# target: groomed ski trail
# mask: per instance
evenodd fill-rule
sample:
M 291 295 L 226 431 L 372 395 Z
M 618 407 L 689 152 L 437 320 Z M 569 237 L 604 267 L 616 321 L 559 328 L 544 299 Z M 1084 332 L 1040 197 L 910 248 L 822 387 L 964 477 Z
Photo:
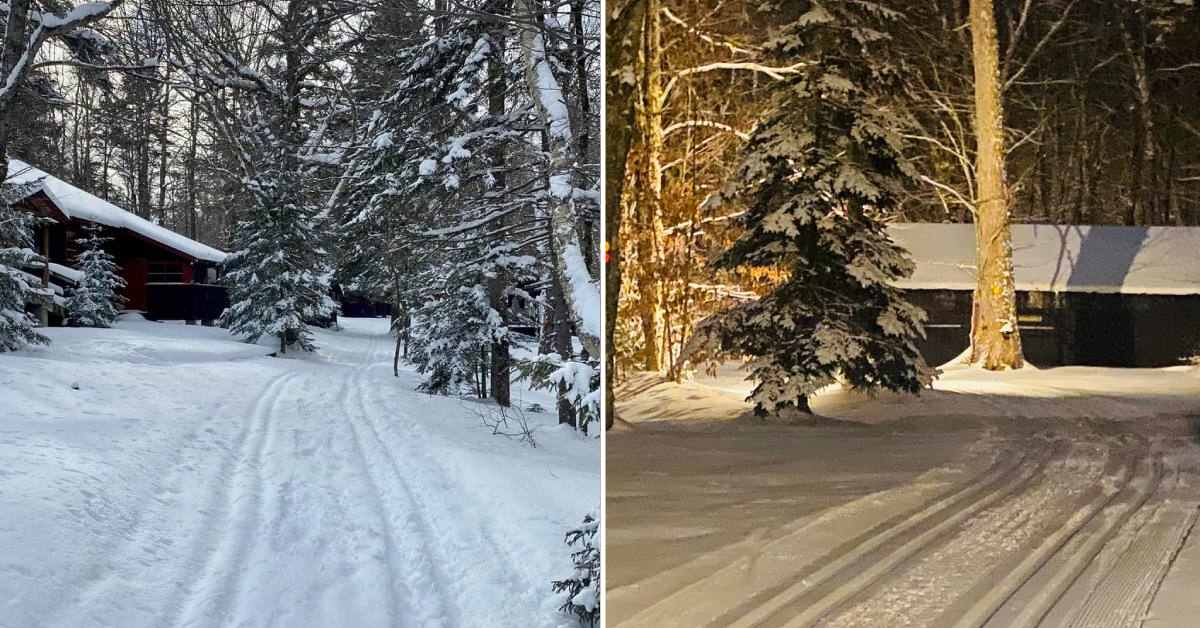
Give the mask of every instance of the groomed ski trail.
M 559 612 L 549 581 L 570 574 L 569 551 L 561 535 L 599 503 L 598 447 L 547 418 L 538 431 L 541 448 L 491 435 L 474 414 L 493 407 L 478 401 L 426 395 L 415 390 L 422 377 L 406 366 L 394 378 L 386 321 L 346 321 L 346 331 L 321 333 L 319 355 L 238 360 L 241 378 L 211 406 L 212 415 L 172 426 L 153 444 L 174 446 L 174 451 L 133 460 L 152 492 L 113 525 L 88 531 L 97 551 L 77 553 L 78 566 L 53 584 L 60 593 L 34 598 L 53 610 L 26 611 L 39 625 L 189 628 L 291 626 L 470 627 L 554 628 L 571 622 Z M 514 388 L 517 403 L 549 404 L 534 393 Z M 3 628 L 29 625 L 12 614 L 0 620 Z M 127 497 L 137 493 L 123 486 L 111 486 Z M 23 568 L 20 574 L 35 580 L 37 571 Z M 113 450 L 113 464 L 130 462 Z
M 989 424 L 958 460 L 833 507 L 817 510 L 779 528 L 756 531 L 752 537 L 706 551 L 682 564 L 632 582 L 620 581 L 609 589 L 610 616 L 617 627 L 692 626 L 755 628 L 867 628 L 877 626 L 945 628 L 1140 628 L 1172 561 L 1196 524 L 1200 468 L 1172 461 L 1197 459 L 1187 420 L 1148 426 L 1097 421 L 1038 422 L 1030 424 Z M 855 464 L 851 479 L 871 468 L 871 437 L 842 426 L 827 429 L 865 462 Z M 755 468 L 740 480 L 752 498 L 766 482 Z M 631 487 L 629 475 L 620 471 L 608 484 L 618 496 Z M 610 525 L 610 537 L 626 539 L 622 524 L 619 514 Z M 796 439 L 823 437 L 822 427 L 794 432 Z M 631 499 L 654 499 L 653 492 L 629 495 Z M 736 436 L 751 441 L 753 432 L 744 429 Z M 663 432 L 653 437 L 683 445 Z M 714 518 L 713 505 L 696 505 Z M 686 509 L 672 515 L 687 521 Z M 636 474 L 653 475 L 653 469 L 640 469 Z M 820 458 L 806 463 L 821 469 Z M 730 513 L 744 510 L 731 502 Z

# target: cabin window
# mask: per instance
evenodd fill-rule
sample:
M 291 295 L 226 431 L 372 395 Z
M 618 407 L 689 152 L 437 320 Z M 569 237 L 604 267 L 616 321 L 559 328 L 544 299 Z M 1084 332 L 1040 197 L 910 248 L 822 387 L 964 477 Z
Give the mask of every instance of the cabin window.
M 148 283 L 183 283 L 183 265 L 180 263 L 165 263 L 158 262 L 149 264 L 148 273 Z
M 206 269 L 205 282 L 209 284 L 214 284 L 218 281 L 217 273 L 217 269 L 214 267 L 210 267 Z

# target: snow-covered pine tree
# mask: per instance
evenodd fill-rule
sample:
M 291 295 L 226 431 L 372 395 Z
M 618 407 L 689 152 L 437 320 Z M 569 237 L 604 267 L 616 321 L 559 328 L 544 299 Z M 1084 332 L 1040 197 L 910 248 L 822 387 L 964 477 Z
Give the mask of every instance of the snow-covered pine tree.
M 36 331 L 36 322 L 25 310 L 26 304 L 45 298 L 31 282 L 33 277 L 22 269 L 43 263 L 44 259 L 33 248 L 32 238 L 36 224 L 35 216 L 14 208 L 12 203 L 28 194 L 28 186 L 1 184 L 0 189 L 0 352 L 17 350 L 32 344 L 45 344 L 49 339 Z
M 743 233 L 714 263 L 719 270 L 750 266 L 784 268 L 788 277 L 762 298 L 736 306 L 701 323 L 685 351 L 693 360 L 726 355 L 753 357 L 747 368 L 756 384 L 750 396 L 759 415 L 794 407 L 807 412 L 809 394 L 840 379 L 854 388 L 880 388 L 914 392 L 930 382 L 933 375 L 914 344 L 923 334 L 924 311 L 908 303 L 891 283 L 912 273 L 913 266 L 903 250 L 890 240 L 883 222 L 913 174 L 901 153 L 897 134 L 902 122 L 887 101 L 897 80 L 897 70 L 881 52 L 889 38 L 885 30 L 901 16 L 873 2 L 815 2 L 768 44 L 769 55 L 790 65 L 802 63 L 803 71 L 776 87 L 772 109 L 752 134 L 739 165 L 722 193 L 723 199 L 744 205 Z
M 386 78 L 365 81 L 362 108 L 371 113 L 359 123 L 361 141 L 347 153 L 344 190 L 332 202 L 339 224 L 337 239 L 337 277 L 342 288 L 393 304 L 396 344 L 410 336 L 411 321 L 418 307 L 443 298 L 444 292 L 431 293 L 431 287 L 444 285 L 445 274 L 432 283 L 424 280 L 426 270 L 440 267 L 446 256 L 437 236 L 425 232 L 434 224 L 456 220 L 463 205 L 445 202 L 457 191 L 458 178 L 442 179 L 453 174 L 450 161 L 472 154 L 460 146 L 453 156 L 432 154 L 430 147 L 440 145 L 441 136 L 456 129 L 465 112 L 478 103 L 480 69 L 489 48 L 478 24 L 470 23 L 439 36 L 415 12 L 378 35 L 388 42 L 378 49 L 386 55 Z M 371 68 L 369 72 L 384 74 L 382 70 Z M 377 20 L 396 16 L 379 15 Z
M 481 284 L 465 285 L 450 263 L 441 267 L 447 276 L 414 313 L 414 324 L 420 331 L 414 335 L 410 352 L 410 359 L 427 379 L 419 388 L 430 393 L 448 395 L 470 393 L 482 398 L 487 396 L 486 368 L 486 351 L 494 329 L 499 323 L 499 314 L 489 307 L 486 290 Z
M 541 176 L 534 168 L 522 170 L 515 163 L 536 161 L 522 107 L 516 107 L 510 86 L 520 85 L 519 72 L 504 50 L 512 29 L 507 23 L 469 14 L 439 17 L 440 30 L 415 19 L 397 34 L 407 45 L 390 51 L 393 83 L 364 122 L 359 145 L 349 153 L 347 181 L 353 181 L 335 203 L 342 226 L 339 238 L 339 280 L 344 287 L 392 301 L 399 315 L 395 321 L 398 341 L 408 328 L 405 316 L 411 313 L 416 335 L 408 346 L 408 356 L 428 377 L 424 389 L 451 394 L 469 380 L 477 391 L 490 389 L 500 405 L 509 404 L 508 301 L 515 298 L 533 299 L 521 287 L 537 280 L 535 205 L 538 199 L 530 184 Z M 504 1 L 484 0 L 478 4 L 480 15 L 499 15 L 508 10 Z M 379 90 L 376 85 L 367 85 L 367 94 Z
M 244 183 L 252 198 L 252 204 L 240 213 L 232 235 L 233 252 L 225 263 L 225 281 L 229 288 L 230 305 L 219 322 L 233 333 L 254 342 L 266 334 L 279 338 L 281 354 L 291 345 L 309 352 L 315 348 L 309 326 L 311 322 L 332 316 L 337 309 L 330 293 L 331 268 L 318 224 L 320 211 L 306 196 L 303 182 L 310 170 L 298 159 L 296 146 L 280 137 L 270 120 L 260 112 L 256 122 L 244 127 L 244 138 L 249 148 L 247 158 L 252 164 Z
M 117 317 L 124 299 L 120 292 L 126 285 L 113 258 L 104 248 L 110 238 L 103 237 L 99 226 L 91 224 L 84 227 L 84 235 L 76 240 L 81 249 L 77 257 L 77 269 L 84 274 L 77 285 L 71 290 L 66 304 L 68 325 L 78 327 L 110 327 Z
M 597 515 L 593 513 L 586 514 L 581 525 L 568 531 L 565 535 L 565 543 L 570 547 L 579 547 L 571 553 L 574 570 L 571 576 L 563 580 L 554 581 L 551 586 L 556 594 L 564 594 L 565 600 L 559 611 L 575 615 L 581 623 L 593 626 L 598 624 L 600 617 L 601 596 L 600 592 L 601 568 L 601 548 L 597 538 L 599 523 Z

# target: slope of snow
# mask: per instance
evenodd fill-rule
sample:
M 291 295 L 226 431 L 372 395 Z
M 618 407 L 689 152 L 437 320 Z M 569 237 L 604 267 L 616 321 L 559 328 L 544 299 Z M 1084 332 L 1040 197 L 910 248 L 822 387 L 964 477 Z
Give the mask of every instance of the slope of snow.
M 200 260 L 221 263 L 227 254 L 153 223 L 46 173 L 18 159 L 10 159 L 6 181 L 16 184 L 31 183 L 40 183 L 40 189 L 69 217 L 85 220 L 113 227 L 128 229 L 142 236 Z
M 1003 372 L 992 372 L 973 367 L 955 365 L 946 367 L 931 389 L 916 395 L 881 392 L 872 396 L 831 386 L 818 393 L 811 401 L 814 412 L 823 416 L 873 424 L 911 417 L 1096 418 L 1122 420 L 1160 416 L 1200 414 L 1200 367 L 1184 366 L 1153 369 L 1133 369 L 1090 367 L 1029 368 Z M 618 413 L 629 422 L 673 420 L 723 420 L 736 418 L 752 409 L 744 400 L 752 388 L 736 364 L 723 365 L 715 377 L 699 373 L 690 381 L 678 385 L 642 373 L 618 388 Z
M 572 573 L 562 534 L 599 503 L 599 445 L 541 413 L 529 413 L 538 448 L 497 436 L 480 424 L 481 403 L 416 393 L 419 375 L 406 368 L 394 379 L 386 319 L 343 319 L 344 331 L 317 331 L 318 355 L 270 358 L 273 347 L 240 343 L 220 329 L 146 322 L 133 317 L 110 329 L 48 329 L 52 345 L 0 357 L 0 626 L 495 626 L 568 626 L 549 590 L 550 580 Z M 552 398 L 514 386 L 514 397 L 552 409 Z
M 1150 227 L 1017 224 L 1012 226 L 1014 277 L 1018 291 L 1080 292 L 1183 295 L 1200 294 L 1200 257 L 1194 254 L 1200 247 L 1200 227 Z M 901 288 L 974 290 L 975 286 L 975 234 L 973 224 L 898 223 L 889 226 L 890 237 L 910 252 L 917 267 L 913 276 L 898 283 Z

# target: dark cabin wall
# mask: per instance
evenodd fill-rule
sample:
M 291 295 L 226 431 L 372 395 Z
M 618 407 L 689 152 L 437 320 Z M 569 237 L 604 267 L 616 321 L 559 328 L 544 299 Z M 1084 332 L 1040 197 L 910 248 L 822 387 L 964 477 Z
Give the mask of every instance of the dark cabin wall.
M 1177 365 L 1200 351 L 1200 296 L 1130 295 L 1083 293 L 1062 294 L 1020 291 L 1017 296 L 1023 347 L 1027 361 L 1041 367 L 1068 365 L 1127 367 L 1160 367 Z M 970 291 L 940 290 L 909 290 L 905 296 L 927 311 L 926 340 L 918 346 L 928 362 L 936 366 L 953 359 L 969 346 L 971 295 Z

